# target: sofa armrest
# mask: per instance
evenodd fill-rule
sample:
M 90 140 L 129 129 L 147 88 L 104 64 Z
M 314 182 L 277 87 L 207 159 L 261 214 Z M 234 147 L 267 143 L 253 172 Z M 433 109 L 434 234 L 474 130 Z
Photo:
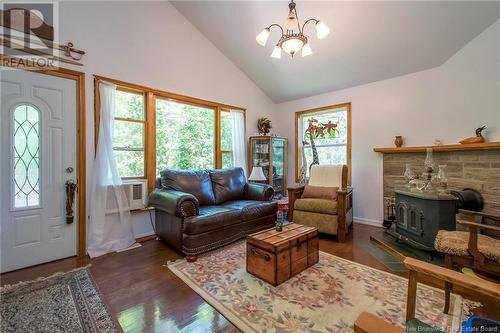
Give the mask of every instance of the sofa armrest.
M 274 190 L 272 186 L 266 184 L 248 183 L 245 185 L 244 192 L 244 199 L 262 201 L 268 201 L 272 199 L 274 195 Z
M 190 194 L 180 191 L 160 189 L 156 189 L 150 194 L 149 199 L 149 204 L 154 207 L 162 210 L 172 215 L 182 218 L 198 215 L 199 213 L 199 203 L 196 197 Z

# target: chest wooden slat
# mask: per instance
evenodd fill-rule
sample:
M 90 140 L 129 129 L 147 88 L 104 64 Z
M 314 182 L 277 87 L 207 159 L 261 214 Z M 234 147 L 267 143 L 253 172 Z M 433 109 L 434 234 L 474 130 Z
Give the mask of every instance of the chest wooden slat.
M 247 236 L 247 271 L 252 274 L 273 285 L 276 286 L 318 262 L 319 256 L 318 232 L 316 228 L 295 224 L 284 225 L 283 231 L 279 232 L 274 229 L 266 230 Z

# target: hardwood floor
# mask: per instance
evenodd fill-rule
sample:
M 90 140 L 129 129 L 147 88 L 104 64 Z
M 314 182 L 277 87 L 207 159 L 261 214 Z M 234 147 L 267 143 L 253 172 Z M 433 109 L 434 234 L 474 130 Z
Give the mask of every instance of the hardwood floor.
M 60 271 L 64 271 L 90 264 L 92 274 L 112 314 L 126 332 L 233 332 L 237 329 L 178 278 L 165 266 L 167 261 L 183 258 L 163 241 L 151 240 L 143 243 L 142 247 L 119 253 L 110 254 L 94 259 L 82 259 L 70 258 L 0 275 L 1 285 L 34 279 L 41 276 L 47 276 Z M 356 240 L 369 239 L 370 235 L 382 235 L 382 228 L 356 224 L 346 243 L 339 243 L 333 238 L 323 236 L 320 241 L 320 250 L 382 270 L 389 271 L 385 266 L 356 244 Z M 500 304 L 491 299 L 483 298 L 479 299 L 473 295 L 456 290 L 467 298 L 480 301 L 485 305 L 474 312 L 500 320 Z M 398 274 L 406 277 L 406 272 Z M 421 281 L 428 284 L 433 284 L 428 281 Z

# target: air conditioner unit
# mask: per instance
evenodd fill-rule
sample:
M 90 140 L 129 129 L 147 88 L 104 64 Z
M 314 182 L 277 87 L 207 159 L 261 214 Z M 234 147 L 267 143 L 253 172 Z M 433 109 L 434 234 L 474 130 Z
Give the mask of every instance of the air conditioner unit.
M 145 208 L 147 207 L 147 180 L 124 180 L 123 185 L 127 199 L 129 204 L 130 210 L 135 210 Z
M 135 210 L 142 209 L 147 207 L 147 180 L 138 179 L 140 180 L 133 179 L 135 180 L 124 180 L 121 186 L 125 193 L 129 210 Z M 113 188 L 114 187 L 110 186 L 107 193 L 107 213 L 113 213 L 118 212 L 117 202 L 116 201 Z

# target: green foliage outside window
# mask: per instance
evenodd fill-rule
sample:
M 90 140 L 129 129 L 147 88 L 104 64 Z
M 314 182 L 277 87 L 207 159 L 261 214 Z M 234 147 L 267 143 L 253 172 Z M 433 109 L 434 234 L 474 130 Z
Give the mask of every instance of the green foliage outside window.
M 210 169 L 215 167 L 215 110 L 213 109 L 190 105 L 167 100 L 156 99 L 156 141 L 157 173 L 167 168 L 178 169 Z
M 211 169 L 215 167 L 215 109 L 208 108 L 157 98 L 156 103 L 156 140 L 157 174 L 167 168 L 186 170 L 187 169 Z M 141 94 L 117 90 L 115 100 L 115 118 L 131 119 L 136 121 L 115 119 L 113 142 L 114 151 L 120 177 L 143 177 L 145 173 L 145 113 L 144 98 Z M 233 167 L 232 138 L 232 117 L 230 112 L 221 111 L 221 138 L 222 164 L 223 168 Z

